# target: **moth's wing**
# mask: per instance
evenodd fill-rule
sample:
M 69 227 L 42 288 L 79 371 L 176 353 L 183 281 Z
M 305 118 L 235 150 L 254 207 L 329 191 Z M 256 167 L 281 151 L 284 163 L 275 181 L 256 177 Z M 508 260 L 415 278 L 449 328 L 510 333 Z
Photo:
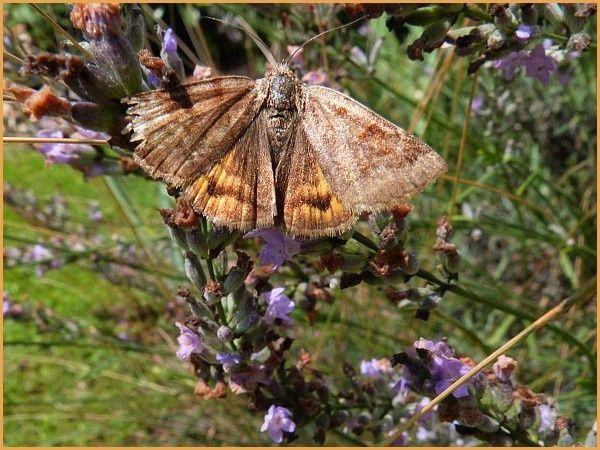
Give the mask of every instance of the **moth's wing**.
M 284 187 L 283 204 L 283 217 L 286 229 L 297 236 L 310 237 L 332 236 L 343 232 L 352 227 L 356 219 L 347 208 L 333 192 L 321 168 L 314 148 L 307 137 L 306 132 L 302 126 L 298 126 L 292 142 L 277 172 L 277 182 L 278 188 Z
M 152 177 L 162 179 L 173 187 L 184 188 L 198 176 L 207 172 L 234 144 L 255 118 L 260 108 L 261 94 L 254 80 L 244 77 L 230 76 L 213 78 L 170 88 L 142 93 L 128 98 L 124 101 L 129 104 L 127 111 L 128 130 L 133 130 L 132 141 L 141 141 L 136 149 L 134 158 Z
M 186 196 L 196 210 L 208 216 L 217 224 L 241 230 L 272 226 L 276 212 L 274 179 L 265 115 L 260 113 L 249 125 L 247 129 L 219 161 L 205 174 L 196 179 L 185 191 Z
M 266 95 L 260 80 L 232 76 L 213 78 L 172 88 L 143 93 L 126 99 L 130 105 L 127 111 L 128 129 L 133 131 L 132 141 L 141 141 L 135 152 L 135 159 L 152 177 L 165 180 L 169 185 L 183 190 L 197 212 L 207 215 L 218 224 L 241 230 L 273 224 L 275 198 L 271 159 L 264 119 L 258 116 Z
M 386 210 L 405 202 L 410 195 L 417 193 L 448 169 L 442 158 L 426 144 L 354 100 L 339 92 L 320 86 L 305 86 L 304 101 L 301 124 L 311 145 L 314 149 L 325 178 L 344 205 L 353 212 Z

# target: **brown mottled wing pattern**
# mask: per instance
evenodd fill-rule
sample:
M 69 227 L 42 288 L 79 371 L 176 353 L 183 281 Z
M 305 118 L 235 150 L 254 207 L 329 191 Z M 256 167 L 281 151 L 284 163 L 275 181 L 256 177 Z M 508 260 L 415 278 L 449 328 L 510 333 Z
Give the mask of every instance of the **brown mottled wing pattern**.
M 320 86 L 309 86 L 304 88 L 304 110 L 300 121 L 325 177 L 344 206 L 353 212 L 385 210 L 398 205 L 433 181 L 447 169 L 442 158 L 426 144 L 342 93 Z
M 250 229 L 271 226 L 276 213 L 275 190 L 271 158 L 264 115 L 260 114 L 227 153 L 205 174 L 199 177 L 186 191 L 186 195 L 195 209 L 210 217 L 217 224 L 245 231 Z
M 135 152 L 135 159 L 152 177 L 162 179 L 172 186 L 180 188 L 184 187 L 200 175 L 209 170 L 232 146 L 258 114 L 258 95 L 255 81 L 245 77 L 233 76 L 214 78 L 170 88 L 143 93 L 129 98 L 125 101 L 130 105 L 127 111 L 129 124 L 128 128 L 134 131 L 131 141 L 141 141 Z
M 317 156 L 306 135 L 305 129 L 298 125 L 293 142 L 278 173 L 278 188 L 284 187 L 283 200 L 283 217 L 286 229 L 297 236 L 314 237 L 340 234 L 352 227 L 356 219 L 333 192 L 319 164 Z
M 259 115 L 266 93 L 257 82 L 245 77 L 232 76 L 215 78 L 172 88 L 143 93 L 127 99 L 128 129 L 133 131 L 132 141 L 141 141 L 135 152 L 135 159 L 152 177 L 165 180 L 170 186 L 182 189 L 196 211 L 208 216 L 218 224 L 242 230 L 273 224 L 275 198 L 271 159 L 264 121 Z

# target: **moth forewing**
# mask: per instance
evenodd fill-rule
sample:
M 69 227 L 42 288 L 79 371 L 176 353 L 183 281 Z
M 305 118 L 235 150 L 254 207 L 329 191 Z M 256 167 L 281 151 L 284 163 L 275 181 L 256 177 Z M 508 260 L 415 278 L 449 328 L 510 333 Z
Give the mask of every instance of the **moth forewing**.
M 193 178 L 207 172 L 232 146 L 256 116 L 255 101 L 257 97 L 254 80 L 244 77 L 233 76 L 213 78 L 179 86 L 144 93 L 128 98 L 129 107 L 127 111 L 129 127 L 133 132 L 132 141 L 141 141 L 136 149 L 134 158 L 152 177 L 165 180 L 169 185 L 179 188 L 186 187 L 193 182 Z
M 447 169 L 442 158 L 428 145 L 344 94 L 321 86 L 309 86 L 307 90 L 302 123 L 309 141 L 316 153 L 318 162 L 333 190 L 347 207 L 355 213 L 390 209 L 405 201 L 410 196 L 420 191 Z

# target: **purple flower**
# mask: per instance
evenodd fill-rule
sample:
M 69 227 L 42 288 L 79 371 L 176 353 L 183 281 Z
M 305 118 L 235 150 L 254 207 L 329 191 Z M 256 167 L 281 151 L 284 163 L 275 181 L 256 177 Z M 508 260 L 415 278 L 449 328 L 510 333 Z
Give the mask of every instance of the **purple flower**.
M 87 139 L 101 139 L 108 140 L 111 136 L 107 133 L 88 129 L 75 125 L 75 133 L 72 134 L 71 137 L 79 137 Z
M 177 339 L 179 346 L 176 352 L 177 357 L 182 360 L 188 360 L 192 353 L 196 353 L 200 354 L 204 349 L 204 345 L 202 343 L 198 334 L 186 326 L 176 321 L 176 326 L 180 329 L 180 334 Z
M 422 426 L 418 426 L 418 427 L 415 433 L 415 439 L 419 442 L 426 442 L 430 441 L 434 439 L 436 435 L 435 432 L 427 430 L 428 429 Z
M 224 352 L 219 352 L 216 356 L 217 361 L 223 365 L 225 367 L 230 367 L 237 366 L 241 361 L 241 357 L 238 355 L 233 354 Z
M 519 25 L 514 35 L 518 38 L 517 39 L 523 42 L 527 41 L 534 33 L 533 27 L 524 24 L 520 24 L 522 25 Z
M 546 404 L 541 404 L 537 407 L 540 418 L 540 422 L 538 432 L 543 434 L 552 433 L 555 427 L 556 423 L 556 414 L 550 406 Z
M 516 71 L 519 67 L 523 65 L 524 61 L 528 58 L 527 52 L 522 50 L 520 51 L 511 53 L 505 57 L 498 60 L 493 63 L 493 67 L 498 70 L 502 70 L 505 77 L 510 81 L 514 76 Z
M 433 379 L 435 383 L 435 390 L 438 395 L 446 389 L 459 378 L 464 375 L 469 371 L 469 367 L 457 359 L 434 356 L 432 360 L 431 369 Z M 468 391 L 467 386 L 464 384 L 454 390 L 453 395 L 457 398 L 463 397 L 468 395 Z
M 92 146 L 85 144 L 42 143 L 37 145 L 37 149 L 44 155 L 48 163 L 69 164 L 75 166 L 79 166 L 91 163 L 97 157 L 97 153 Z M 40 130 L 37 134 L 38 137 L 45 138 L 63 138 L 63 133 L 59 130 Z
M 289 326 L 293 325 L 293 321 L 289 316 L 296 304 L 283 294 L 285 288 L 276 288 L 266 294 L 265 299 L 267 307 L 263 320 L 266 325 L 274 325 Z
M 176 37 L 172 29 L 168 28 L 165 32 L 163 36 L 162 44 L 163 46 L 163 50 L 167 53 L 172 55 L 176 54 L 178 47 Z
M 255 364 L 249 368 L 231 373 L 229 379 L 229 385 L 232 392 L 236 395 L 255 391 L 259 383 L 260 384 L 269 385 L 272 381 L 264 365 Z
M 383 373 L 388 373 L 392 370 L 388 360 L 384 359 L 379 360 L 374 358 L 369 361 L 365 360 L 361 361 L 360 368 L 361 374 L 373 378 L 380 378 Z
M 166 64 L 175 71 L 181 80 L 185 78 L 183 63 L 177 52 L 178 45 L 175 34 L 171 28 L 168 28 L 165 32 L 162 39 L 162 44 L 161 57 Z
M 543 45 L 539 43 L 531 52 L 528 58 L 524 60 L 523 64 L 526 68 L 526 73 L 529 77 L 538 79 L 544 86 L 548 84 L 551 73 L 555 71 L 557 67 L 556 61 L 553 58 L 546 55 L 546 51 Z
M 263 424 L 261 428 L 261 432 L 268 431 L 270 438 L 275 442 L 280 444 L 283 440 L 283 432 L 287 432 L 291 433 L 295 431 L 296 425 L 293 421 L 291 411 L 286 408 L 272 405 L 265 416 Z
M 33 262 L 46 262 L 54 257 L 53 253 L 47 248 L 40 244 L 35 244 L 31 249 L 26 255 L 26 260 Z
M 568 69 L 569 68 L 564 67 L 563 68 L 559 68 L 556 73 L 556 77 L 561 85 L 565 86 L 570 83 L 572 77 Z
M 481 109 L 483 105 L 484 101 L 482 95 L 477 95 L 479 96 L 474 97 L 471 105 L 471 114 L 473 115 L 477 115 Z
M 88 205 L 88 217 L 90 221 L 94 222 L 98 222 L 102 221 L 103 217 L 103 213 L 100 209 L 99 204 L 97 201 L 91 201 Z
M 160 87 L 160 79 L 155 73 L 143 66 L 142 65 L 142 70 L 145 75 L 148 86 L 152 89 L 155 89 Z
M 4 298 L 3 303 L 3 316 L 6 316 L 10 310 L 11 304 L 11 303 L 8 299 Z
M 288 55 L 292 56 L 291 57 L 290 63 L 295 66 L 303 66 L 303 50 L 300 46 L 292 45 L 288 45 L 287 48 Z
M 458 379 L 469 371 L 469 367 L 454 356 L 454 352 L 444 340 L 436 342 L 426 340 L 421 338 L 411 347 L 405 351 L 407 359 L 403 369 L 402 378 L 395 384 L 394 389 L 401 390 L 408 388 L 424 395 L 436 395 L 441 393 Z M 463 384 L 453 391 L 453 395 L 457 398 L 463 397 L 469 394 L 467 385 Z M 419 369 L 425 362 L 418 354 L 417 349 L 427 350 L 430 354 L 425 365 L 427 370 Z
M 327 85 L 327 74 L 321 69 L 316 69 L 318 70 L 311 71 L 306 74 L 302 77 L 302 81 L 303 81 L 311 85 Z
M 405 431 L 393 441 L 390 444 L 390 446 L 395 447 L 397 446 L 402 447 L 407 446 L 409 438 L 409 434 Z
M 299 252 L 301 248 L 300 243 L 290 238 L 277 229 L 256 229 L 245 234 L 244 238 L 253 237 L 260 237 L 266 242 L 259 256 L 259 263 L 263 266 L 271 266 L 271 270 L 276 270 L 283 265 L 286 260 L 290 260 L 293 255 Z

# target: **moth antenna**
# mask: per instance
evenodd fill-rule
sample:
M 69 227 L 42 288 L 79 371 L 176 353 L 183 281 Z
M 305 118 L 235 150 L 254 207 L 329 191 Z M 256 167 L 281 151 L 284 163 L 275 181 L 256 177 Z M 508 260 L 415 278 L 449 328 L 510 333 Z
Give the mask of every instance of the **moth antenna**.
M 253 40 L 263 53 L 269 62 L 273 66 L 271 67 L 276 67 L 278 64 L 273 54 L 268 47 L 260 38 L 246 21 L 239 16 L 235 18 L 242 28 Z
M 274 56 L 265 43 L 260 38 L 246 21 L 240 17 L 236 17 L 236 21 L 237 21 L 239 25 L 232 23 L 222 19 L 216 18 L 209 16 L 200 16 L 200 19 L 207 19 L 219 22 L 231 27 L 236 28 L 246 33 L 252 39 L 262 52 L 273 67 L 277 66 L 277 62 Z
M 366 14 L 350 22 L 324 31 L 314 36 L 305 42 L 293 51 L 284 64 L 289 65 L 294 55 L 308 44 L 318 38 L 330 32 L 338 30 L 352 25 L 363 19 L 369 17 Z

